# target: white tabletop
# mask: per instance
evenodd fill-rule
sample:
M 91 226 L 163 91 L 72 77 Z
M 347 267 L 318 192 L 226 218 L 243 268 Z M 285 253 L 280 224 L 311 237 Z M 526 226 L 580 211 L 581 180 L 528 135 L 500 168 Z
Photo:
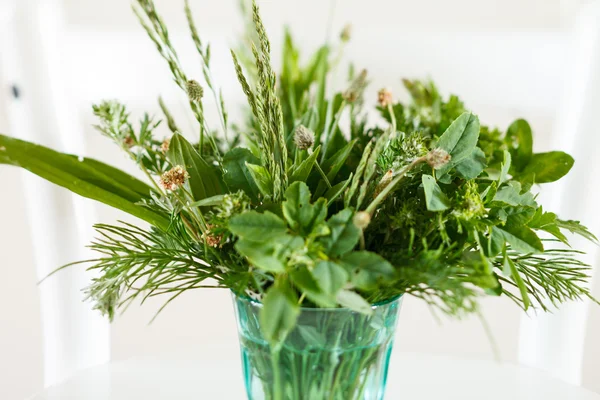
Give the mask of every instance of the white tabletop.
M 220 357 L 217 352 L 193 360 L 181 357 L 132 359 L 92 368 L 81 372 L 65 383 L 50 388 L 34 397 L 33 400 L 131 400 L 135 399 L 156 400 L 192 399 L 197 400 L 246 400 L 241 374 L 240 360 L 228 351 Z M 600 400 L 599 395 L 552 378 L 539 371 L 504 363 L 489 361 L 459 359 L 449 357 L 395 352 L 393 357 L 388 379 L 387 400 L 410 399 L 483 400 Z

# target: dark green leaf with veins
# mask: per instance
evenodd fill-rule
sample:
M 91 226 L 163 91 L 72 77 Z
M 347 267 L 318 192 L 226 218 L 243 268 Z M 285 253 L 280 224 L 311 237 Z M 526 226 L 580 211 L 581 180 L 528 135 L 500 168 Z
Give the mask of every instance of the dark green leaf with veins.
M 249 211 L 231 218 L 229 222 L 229 228 L 232 233 L 244 239 L 257 242 L 266 242 L 285 234 L 287 231 L 287 227 L 284 221 L 276 215 L 269 212 L 262 214 L 255 211 Z
M 320 199 L 314 204 L 310 203 L 311 195 L 307 185 L 303 182 L 295 182 L 289 186 L 285 193 L 286 200 L 282 205 L 283 214 L 291 228 L 295 231 L 304 235 L 308 235 L 324 221 L 327 215 L 326 199 Z
M 223 162 L 224 173 L 223 178 L 229 189 L 233 192 L 240 190 L 243 190 L 253 201 L 258 201 L 259 189 L 246 163 L 253 164 L 259 164 L 260 160 L 248 150 L 243 148 L 234 148 L 224 155 Z
M 198 152 L 184 137 L 179 134 L 174 134 L 170 142 L 167 155 L 170 162 L 174 165 L 183 166 L 189 175 L 189 184 L 190 190 L 195 200 L 197 201 L 220 194 L 224 193 L 224 186 L 220 175 L 214 167 L 210 165 L 202 158 Z
M 447 165 L 438 170 L 440 176 L 446 173 L 465 159 L 467 159 L 476 148 L 480 129 L 479 119 L 473 114 L 465 112 L 453 122 L 439 139 L 436 144 L 436 147 L 446 150 L 451 155 L 451 159 Z
M 529 163 L 518 175 L 519 181 L 538 183 L 550 183 L 558 180 L 567 174 L 574 164 L 574 159 L 566 153 L 559 151 L 552 151 L 552 152 L 533 154 Z

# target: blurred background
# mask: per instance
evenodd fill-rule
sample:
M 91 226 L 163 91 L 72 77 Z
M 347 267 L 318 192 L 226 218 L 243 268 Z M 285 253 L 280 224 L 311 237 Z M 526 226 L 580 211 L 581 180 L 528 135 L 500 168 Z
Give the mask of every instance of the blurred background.
M 515 118 L 526 117 L 534 129 L 536 151 L 578 146 L 572 137 L 583 130 L 580 122 L 593 117 L 588 108 L 600 87 L 581 59 L 595 65 L 594 44 L 600 28 L 597 14 L 586 13 L 593 8 L 584 0 L 337 0 L 260 0 L 260 5 L 273 44 L 275 64 L 279 65 L 284 23 L 289 25 L 306 58 L 329 34 L 337 36 L 347 22 L 353 24 L 352 37 L 343 58 L 369 70 L 372 103 L 379 88 L 388 86 L 397 97 L 406 98 L 400 78 L 433 78 L 442 92 L 459 94 L 484 123 L 505 129 Z M 0 132 L 11 135 L 23 125 L 17 119 L 24 118 L 38 142 L 105 161 L 134 173 L 135 167 L 105 138 L 94 131 L 91 104 L 113 97 L 127 103 L 135 118 L 145 112 L 159 115 L 157 96 L 162 95 L 183 127 L 191 119 L 184 108 L 185 98 L 171 80 L 169 70 L 138 23 L 127 0 L 0 0 L 0 25 L 11 22 L 11 31 L 0 31 Z M 30 208 L 37 203 L 38 215 L 51 212 L 66 226 L 73 223 L 73 197 L 15 168 L 1 166 L 0 175 L 0 399 L 24 399 L 43 388 L 43 340 L 41 311 L 46 305 L 37 284 L 41 269 L 36 264 L 34 251 L 39 243 L 52 243 L 55 266 L 82 258 L 81 238 L 55 225 L 47 230 L 31 225 Z M 217 344 L 237 346 L 235 324 L 228 292 L 206 290 L 185 294 L 169 306 L 152 324 L 148 324 L 161 303 L 160 299 L 147 302 L 143 307 L 133 306 L 110 326 L 110 359 L 117 360 L 182 350 L 198 356 Z M 397 345 L 398 350 L 447 354 L 463 357 L 495 358 L 495 351 L 481 321 L 476 315 L 462 322 L 435 318 L 424 304 L 407 297 L 401 315 Z M 230 61 L 229 48 L 236 46 L 244 27 L 238 12 L 238 0 L 190 0 L 203 40 L 212 44 L 214 78 L 222 87 L 232 121 L 242 117 L 243 98 Z M 482 312 L 496 343 L 498 358 L 517 363 L 527 328 L 537 316 L 526 316 L 506 298 L 486 298 L 482 303 Z M 600 393 L 600 342 L 600 307 L 574 309 L 587 321 L 578 337 L 582 350 L 581 385 Z M 182 0 L 155 0 L 172 34 L 188 75 L 201 80 L 200 64 L 187 33 Z M 577 198 L 589 197 L 592 193 L 572 180 L 544 195 L 550 206 L 557 203 L 552 194 L 567 191 Z M 96 219 L 90 222 L 112 222 L 124 216 L 99 204 L 86 202 Z M 598 215 L 571 208 L 563 218 L 583 218 L 593 229 L 598 226 Z M 33 97 L 30 108 L 17 110 L 15 103 L 28 96 Z M 216 108 L 210 102 L 206 105 L 208 120 L 216 121 Z M 600 286 L 596 284 L 595 295 L 600 297 Z M 583 168 L 574 177 L 587 175 Z

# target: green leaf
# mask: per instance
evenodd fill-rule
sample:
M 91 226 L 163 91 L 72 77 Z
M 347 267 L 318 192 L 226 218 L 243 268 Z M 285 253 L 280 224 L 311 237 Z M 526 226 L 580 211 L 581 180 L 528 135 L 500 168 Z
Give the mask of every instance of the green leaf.
M 519 119 L 512 123 L 508 129 L 504 140 L 508 147 L 511 155 L 514 167 L 518 170 L 521 170 L 529 164 L 531 160 L 533 152 L 533 140 L 531 127 L 528 122 L 522 119 Z
M 347 308 L 360 313 L 368 315 L 372 314 L 373 310 L 371 306 L 363 297 L 356 293 L 352 291 L 348 290 L 340 290 L 337 296 L 337 300 L 340 305 Z
M 482 248 L 484 253 L 488 258 L 492 258 L 496 256 L 501 252 L 505 245 L 506 241 L 502 232 L 495 228 L 497 227 L 492 227 L 489 237 L 483 237 L 481 240 Z
M 335 298 L 328 293 L 323 292 L 321 288 L 309 270 L 305 266 L 301 266 L 291 271 L 290 274 L 291 281 L 311 300 L 321 307 L 335 307 L 336 303 Z
M 313 132 L 317 130 L 319 126 L 319 114 L 316 107 L 314 106 L 309 108 L 303 116 L 302 116 L 300 124 L 305 126 Z
M 506 255 L 506 252 L 504 252 L 504 258 L 503 263 L 504 269 L 510 271 L 510 274 L 517 285 L 521 294 L 525 311 L 528 309 L 531 303 L 526 286 L 515 265 L 511 259 Z
M 167 156 L 170 162 L 174 165 L 183 166 L 189 175 L 188 183 L 193 197 L 197 201 L 220 194 L 225 192 L 221 176 L 214 167 L 210 165 L 204 160 L 193 146 L 181 135 L 176 132 L 171 139 Z
M 321 240 L 324 246 L 325 252 L 331 257 L 335 258 L 343 255 L 354 249 L 360 238 L 360 230 L 354 225 L 353 220 L 354 212 L 350 209 L 344 209 L 330 218 L 327 223 L 330 229 L 330 235 L 323 237 Z
M 331 157 L 323 162 L 321 166 L 327 177 L 331 182 L 335 181 L 337 174 L 341 168 L 345 163 L 347 159 L 351 153 L 353 147 L 356 142 L 356 139 L 351 141 L 338 151 Z
M 566 229 L 572 233 L 579 235 L 593 242 L 598 243 L 598 240 L 596 236 L 588 230 L 588 228 L 584 226 L 578 221 L 570 220 L 566 220 L 556 219 L 556 223 L 558 227 L 562 229 Z
M 290 179 L 290 183 L 294 182 L 299 181 L 305 182 L 308 178 L 313 168 L 317 158 L 320 152 L 321 146 L 318 146 L 308 158 L 303 161 L 294 171 Z
M 534 197 L 532 193 L 528 192 L 521 194 L 521 184 L 517 181 L 510 181 L 509 183 L 501 187 L 496 193 L 494 197 L 493 201 L 502 202 L 509 205 L 514 206 L 522 206 L 535 207 L 536 203 Z
M 487 166 L 486 156 L 484 152 L 479 147 L 475 147 L 471 155 L 466 158 L 458 164 L 457 164 L 455 168 L 459 176 L 463 178 L 468 180 L 473 179 L 479 176 L 484 170 Z
M 450 154 L 452 158 L 448 164 L 440 170 L 446 172 L 459 163 L 470 156 L 477 144 L 480 127 L 478 117 L 466 111 L 453 122 L 439 139 L 436 146 L 445 150 Z
M 222 204 L 223 200 L 225 197 L 225 195 L 216 195 L 193 203 L 189 206 L 192 207 L 212 207 L 217 206 Z
M 506 224 L 502 227 L 496 227 L 495 229 L 499 230 L 503 234 L 505 239 L 511 246 L 511 247 L 520 252 L 527 253 L 540 253 L 545 250 L 541 241 L 534 231 L 522 224 L 513 222 L 510 217 Z
M 238 253 L 246 257 L 251 264 L 265 271 L 273 273 L 280 273 L 285 272 L 285 263 L 277 255 L 275 247 L 267 243 L 260 243 L 246 239 L 241 239 L 235 244 L 235 248 Z
M 0 163 L 21 167 L 57 185 L 65 188 L 84 197 L 98 201 L 123 211 L 146 221 L 155 226 L 165 229 L 170 225 L 167 216 L 156 212 L 136 203 L 150 196 L 151 188 L 135 178 L 115 168 L 98 161 L 58 152 L 46 147 L 6 136 L 0 134 Z
M 375 289 L 380 282 L 393 279 L 395 271 L 392 265 L 386 260 L 378 254 L 366 251 L 357 251 L 344 255 L 341 260 L 345 267 L 351 271 L 352 279 L 353 284 L 360 289 L 365 290 L 370 290 Z
M 511 167 L 512 159 L 511 153 L 505 150 L 504 153 L 504 160 L 501 166 L 501 172 L 498 181 L 498 185 L 500 186 L 501 185 L 508 180 L 508 174 Z
M 543 208 L 541 206 L 537 208 L 535 213 L 533 217 L 527 224 L 530 228 L 545 231 L 551 234 L 559 240 L 564 243 L 568 245 L 568 240 L 566 236 L 562 233 L 557 223 L 557 218 L 556 214 L 549 212 L 543 212 Z
M 268 197 L 272 195 L 273 191 L 273 181 L 271 176 L 266 168 L 260 165 L 250 164 L 246 162 L 245 164 L 256 185 L 263 196 Z
M 568 173 L 574 164 L 574 159 L 566 153 L 559 151 L 552 151 L 552 152 L 533 154 L 530 162 L 518 175 L 518 179 L 522 181 L 530 181 L 534 183 L 547 183 L 557 181 Z
M 259 164 L 260 160 L 246 148 L 234 148 L 225 154 L 223 158 L 224 180 L 229 189 L 233 192 L 243 190 L 251 199 L 255 201 L 258 199 L 259 191 L 258 187 L 246 163 L 253 164 Z
M 345 285 L 348 280 L 348 274 L 344 268 L 336 263 L 331 261 L 319 261 L 312 272 L 320 288 L 327 294 L 334 295 Z
M 334 201 L 344 192 L 351 182 L 352 180 L 353 174 L 350 174 L 349 178 L 335 185 L 325 193 L 324 197 L 327 199 L 327 204 L 331 204 Z
M 450 201 L 437 184 L 432 176 L 423 173 L 422 177 L 422 181 L 424 189 L 427 209 L 430 211 L 444 211 L 450 207 Z
M 260 322 L 262 332 L 266 340 L 272 344 L 281 343 L 293 328 L 300 313 L 300 308 L 293 292 L 286 288 L 275 285 L 268 290 L 263 300 L 263 308 L 260 314 Z
M 260 242 L 266 242 L 285 234 L 287 231 L 287 227 L 284 221 L 276 215 L 269 212 L 262 214 L 255 211 L 251 211 L 237 215 L 230 219 L 229 224 L 229 230 L 234 234 L 244 239 Z
M 324 221 L 327 215 L 326 203 L 325 199 L 321 199 L 314 204 L 310 204 L 310 199 L 311 195 L 307 185 L 303 182 L 295 182 L 289 186 L 285 193 L 286 201 L 283 202 L 282 207 L 283 215 L 292 229 L 308 236 L 316 227 Z

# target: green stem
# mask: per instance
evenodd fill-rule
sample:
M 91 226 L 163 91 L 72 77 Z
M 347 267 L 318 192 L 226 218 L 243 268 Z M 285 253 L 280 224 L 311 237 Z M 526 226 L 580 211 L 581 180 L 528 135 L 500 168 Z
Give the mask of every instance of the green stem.
M 279 362 L 281 350 L 281 343 L 274 346 L 276 347 L 272 347 L 271 353 L 271 357 L 273 373 L 273 387 L 274 391 L 273 400 L 283 400 L 283 393 L 281 385 L 281 374 Z
M 380 204 L 380 203 L 384 201 L 387 196 L 398 183 L 404 178 L 406 174 L 416 166 L 425 161 L 425 157 L 420 157 L 415 160 L 401 170 L 399 174 L 383 189 L 371 203 L 366 210 L 369 214 L 373 215 L 374 212 Z
M 315 161 L 315 163 L 317 170 L 318 170 L 329 189 L 333 188 L 327 176 L 322 169 L 318 161 Z M 314 152 L 313 151 L 312 149 L 308 149 L 309 156 L 310 155 Z
M 393 108 L 391 104 L 388 104 L 387 108 L 390 115 L 390 117 L 392 124 L 392 134 L 394 134 L 396 132 L 397 128 L 397 123 L 396 118 L 394 113 Z

